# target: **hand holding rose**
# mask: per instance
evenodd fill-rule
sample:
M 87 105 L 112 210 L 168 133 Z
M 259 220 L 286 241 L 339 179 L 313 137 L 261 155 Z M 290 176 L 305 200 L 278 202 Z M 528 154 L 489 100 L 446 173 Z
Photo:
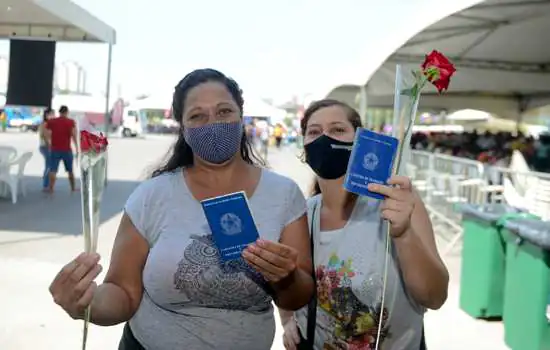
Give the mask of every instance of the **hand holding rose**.
M 389 186 L 374 184 L 369 184 L 368 190 L 378 193 L 386 197 L 382 203 L 381 212 L 381 216 L 390 222 L 391 226 L 390 234 L 395 238 L 399 237 L 405 233 L 410 226 L 411 217 L 415 206 L 415 197 L 410 179 L 404 176 L 392 176 L 388 181 Z

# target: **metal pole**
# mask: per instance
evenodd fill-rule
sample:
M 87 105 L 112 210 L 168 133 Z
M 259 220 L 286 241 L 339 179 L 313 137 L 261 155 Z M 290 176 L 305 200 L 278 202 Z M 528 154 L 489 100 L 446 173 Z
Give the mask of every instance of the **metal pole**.
M 113 46 L 110 42 L 108 45 L 108 52 L 107 73 L 106 84 L 105 95 L 106 93 L 105 102 L 104 127 L 104 131 L 106 138 L 109 133 L 110 122 L 109 118 L 110 110 L 110 94 L 111 80 L 112 58 L 112 46 Z M 107 186 L 108 176 L 108 151 L 106 152 L 105 181 L 105 187 Z
M 104 127 L 104 131 L 106 135 L 108 134 L 109 130 L 110 123 L 108 115 L 109 115 L 110 111 L 110 96 L 111 80 L 112 58 L 112 44 L 109 44 L 108 49 L 107 75 L 105 94 L 106 92 L 105 104 Z
M 359 105 L 359 113 L 362 120 L 363 125 L 368 128 L 371 128 L 371 121 L 368 120 L 367 113 L 367 86 L 363 84 L 360 88 Z

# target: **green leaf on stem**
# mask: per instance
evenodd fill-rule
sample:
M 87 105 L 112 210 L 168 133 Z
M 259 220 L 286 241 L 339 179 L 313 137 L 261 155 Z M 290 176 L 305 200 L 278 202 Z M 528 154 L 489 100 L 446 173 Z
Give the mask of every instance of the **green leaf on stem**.
M 401 90 L 401 95 L 412 97 L 414 93 L 413 88 L 407 88 L 409 89 L 405 89 Z

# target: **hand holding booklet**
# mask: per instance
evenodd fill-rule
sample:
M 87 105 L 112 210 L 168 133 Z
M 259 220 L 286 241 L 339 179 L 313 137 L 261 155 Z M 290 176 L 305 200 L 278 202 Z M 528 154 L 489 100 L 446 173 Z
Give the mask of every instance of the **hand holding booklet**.
M 393 165 L 399 143 L 398 139 L 387 135 L 379 134 L 363 128 L 358 128 L 348 166 L 346 177 L 344 181 L 344 188 L 348 191 L 362 196 L 366 196 L 377 199 L 385 199 L 382 195 L 369 191 L 367 187 L 371 183 L 381 184 L 386 185 L 388 180 L 392 174 Z
M 212 198 L 201 201 L 201 204 L 212 233 L 213 240 L 220 254 L 221 263 L 233 260 L 240 259 L 242 252 L 249 244 L 253 243 L 259 238 L 259 234 L 251 212 L 245 192 L 243 191 Z

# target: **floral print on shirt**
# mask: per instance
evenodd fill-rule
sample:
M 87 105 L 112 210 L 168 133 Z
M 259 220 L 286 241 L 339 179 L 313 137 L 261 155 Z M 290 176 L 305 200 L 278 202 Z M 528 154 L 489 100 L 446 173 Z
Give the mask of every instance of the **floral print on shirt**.
M 352 280 L 356 273 L 353 268 L 351 259 L 343 260 L 333 253 L 330 257 L 327 265 L 319 265 L 316 269 L 318 301 L 318 306 L 332 317 L 332 334 L 324 343 L 323 350 L 375 350 L 380 316 L 380 305 L 364 305 L 354 293 L 352 287 Z M 381 334 L 380 339 L 381 344 L 389 334 L 387 327 L 388 309 L 384 308 Z

